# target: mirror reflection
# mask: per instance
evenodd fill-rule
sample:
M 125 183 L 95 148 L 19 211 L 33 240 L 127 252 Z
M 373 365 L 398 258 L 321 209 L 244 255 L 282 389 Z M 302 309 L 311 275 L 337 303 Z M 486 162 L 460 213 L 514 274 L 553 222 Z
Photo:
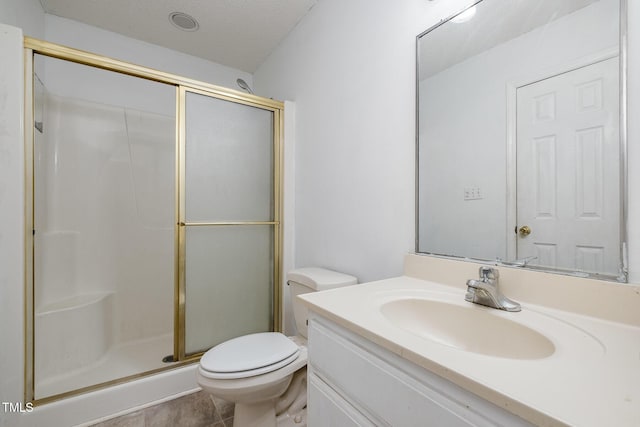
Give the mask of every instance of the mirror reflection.
M 418 36 L 418 81 L 417 252 L 468 258 L 560 272 L 627 281 L 622 254 L 625 239 L 622 198 L 625 193 L 622 162 L 621 120 L 620 47 L 620 0 L 484 0 Z

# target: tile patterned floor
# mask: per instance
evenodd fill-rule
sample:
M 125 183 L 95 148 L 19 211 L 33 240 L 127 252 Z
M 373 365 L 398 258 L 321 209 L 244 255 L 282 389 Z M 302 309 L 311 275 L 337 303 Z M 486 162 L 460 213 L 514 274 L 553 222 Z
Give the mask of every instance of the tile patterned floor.
M 202 391 L 172 400 L 125 415 L 92 425 L 96 427 L 232 427 L 233 421 L 234 407 L 233 403 L 214 398 Z

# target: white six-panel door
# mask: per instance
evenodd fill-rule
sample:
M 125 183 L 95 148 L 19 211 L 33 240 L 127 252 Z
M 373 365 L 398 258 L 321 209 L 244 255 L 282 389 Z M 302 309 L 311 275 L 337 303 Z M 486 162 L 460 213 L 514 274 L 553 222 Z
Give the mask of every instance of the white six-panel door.
M 517 258 L 536 257 L 530 264 L 565 269 L 614 274 L 618 272 L 620 224 L 619 203 L 619 134 L 618 112 L 619 108 L 618 61 L 616 57 L 517 88 L 517 228 Z M 529 227 L 531 233 L 526 236 L 526 229 L 519 233 L 523 226 Z

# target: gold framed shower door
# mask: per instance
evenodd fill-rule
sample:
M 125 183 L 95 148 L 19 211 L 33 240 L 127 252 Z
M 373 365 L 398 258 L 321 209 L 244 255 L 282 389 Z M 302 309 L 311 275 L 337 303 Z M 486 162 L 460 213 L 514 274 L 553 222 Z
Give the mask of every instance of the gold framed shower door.
M 185 297 L 186 293 L 185 272 L 186 227 L 217 226 L 247 226 L 264 225 L 271 226 L 273 231 L 273 250 L 272 331 L 282 331 L 281 285 L 282 277 L 282 216 L 284 103 L 142 66 L 80 50 L 28 37 L 24 37 L 25 121 L 24 135 L 25 139 L 25 242 L 25 337 L 24 342 L 25 364 L 24 380 L 25 386 L 24 401 L 39 405 L 136 379 L 199 361 L 201 353 L 186 355 L 185 350 Z M 34 234 L 34 137 L 33 124 L 34 118 L 33 63 L 34 53 L 174 86 L 176 91 L 175 115 L 176 119 L 175 143 L 174 270 L 174 363 L 166 367 L 155 369 L 39 399 L 35 399 L 34 363 L 35 359 L 34 346 L 35 336 L 34 329 Z M 185 179 L 186 111 L 185 104 L 187 91 L 273 112 L 273 215 L 271 221 L 185 222 Z

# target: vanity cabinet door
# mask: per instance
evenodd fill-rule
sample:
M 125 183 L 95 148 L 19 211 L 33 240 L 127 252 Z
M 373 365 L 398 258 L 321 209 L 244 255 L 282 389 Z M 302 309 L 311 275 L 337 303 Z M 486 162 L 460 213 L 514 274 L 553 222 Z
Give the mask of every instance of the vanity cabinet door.
M 308 405 L 307 414 L 307 425 L 311 427 L 316 426 L 364 427 L 377 427 L 367 419 L 330 387 L 315 375 L 309 375 L 308 380 L 308 397 L 314 404 Z
M 531 426 L 526 421 L 506 411 L 446 380 L 370 342 L 322 317 L 312 314 L 309 325 L 309 370 L 311 378 L 315 377 L 320 380 L 376 426 L 439 427 L 502 426 Z M 338 426 L 320 420 L 315 423 L 309 423 L 309 427 Z M 317 397 L 309 393 L 309 410 L 313 412 Z

